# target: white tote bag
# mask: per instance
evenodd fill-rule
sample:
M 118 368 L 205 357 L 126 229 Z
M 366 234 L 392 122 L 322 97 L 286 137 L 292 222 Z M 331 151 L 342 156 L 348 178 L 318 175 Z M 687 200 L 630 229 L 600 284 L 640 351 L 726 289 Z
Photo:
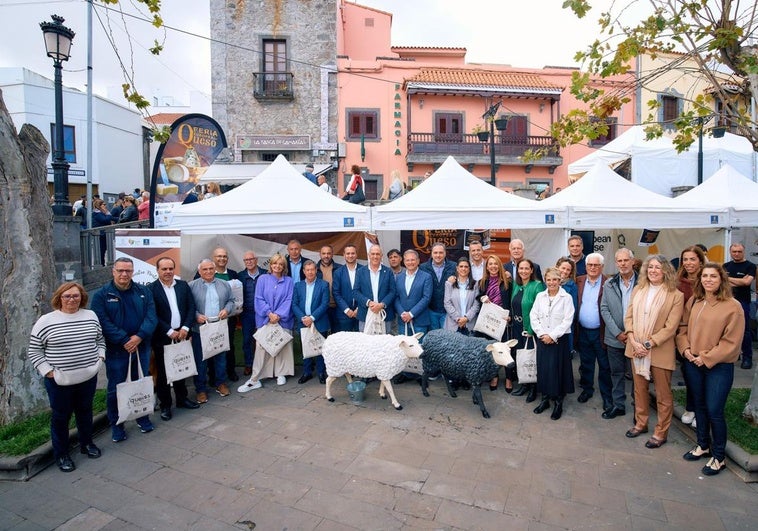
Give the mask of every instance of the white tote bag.
M 474 330 L 487 335 L 497 341 L 501 341 L 505 332 L 509 311 L 500 307 L 499 305 L 489 302 L 482 304 L 482 305 L 474 327 Z
M 187 340 L 175 342 L 164 346 L 164 363 L 167 383 L 182 380 L 187 377 L 197 375 L 197 371 L 191 342 L 188 338 Z
M 230 316 L 235 316 L 241 314 L 243 310 L 244 297 L 243 292 L 243 285 L 241 281 L 237 279 L 232 279 L 228 281 L 228 282 L 232 292 L 232 296 L 234 303 L 234 308 L 230 314 Z
M 364 333 L 368 335 L 382 335 L 387 334 L 385 324 L 386 313 L 384 309 L 379 312 L 374 312 L 370 310 L 367 313 L 366 319 L 364 325 Z
M 525 347 L 524 349 L 518 349 L 516 359 L 518 380 L 520 384 L 536 383 L 537 379 L 536 348 L 536 341 L 534 336 L 527 336 Z M 530 338 L 532 341 L 532 346 L 530 349 L 529 342 Z
M 212 321 L 214 322 L 209 321 L 199 327 L 200 336 L 203 354 L 202 359 L 206 360 L 222 352 L 230 350 L 230 342 L 228 324 L 227 320 Z
M 406 362 L 403 372 L 407 372 L 416 374 L 423 375 L 423 364 L 421 358 L 411 358 L 409 357 Z M 415 335 L 415 330 L 412 323 L 406 323 L 405 326 L 404 335 L 408 336 L 408 329 L 410 326 L 411 335 Z
M 323 335 L 317 330 L 314 324 L 309 327 L 300 328 L 300 334 L 302 346 L 303 359 L 315 357 L 321 355 L 323 346 L 325 339 Z
M 290 334 L 277 323 L 269 323 L 257 329 L 254 337 L 257 342 L 267 353 L 273 357 L 277 355 L 285 345 L 289 343 L 293 338 Z
M 138 356 L 137 353 L 131 355 L 127 370 L 126 380 L 116 385 L 116 391 L 118 410 L 118 419 L 116 424 L 120 424 L 128 420 L 133 420 L 148 415 L 153 412 L 154 406 L 154 401 L 153 380 L 150 375 L 144 376 L 141 364 L 137 359 L 138 375 L 138 379 L 132 382 L 131 375 L 132 356 Z

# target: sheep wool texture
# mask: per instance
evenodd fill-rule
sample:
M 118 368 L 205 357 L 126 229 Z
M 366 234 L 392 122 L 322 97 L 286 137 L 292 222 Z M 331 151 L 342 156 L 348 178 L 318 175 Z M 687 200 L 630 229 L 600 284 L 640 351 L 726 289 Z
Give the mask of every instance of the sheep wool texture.
M 399 345 L 403 339 L 408 339 L 402 336 L 382 335 L 369 335 L 359 332 L 338 332 L 327 337 L 323 346 L 322 353 L 328 377 L 341 377 L 348 373 L 354 376 L 364 378 L 375 377 L 380 380 L 389 380 L 402 371 L 406 364 L 408 357 Z
M 486 351 L 486 347 L 496 341 L 493 340 L 467 336 L 453 331 L 438 329 L 429 332 L 424 336 L 422 344 L 424 352 L 421 357 L 425 374 L 431 374 L 440 370 L 448 379 L 457 380 L 464 380 L 473 386 L 490 380 L 498 374 L 499 367 L 494 361 L 491 353 Z

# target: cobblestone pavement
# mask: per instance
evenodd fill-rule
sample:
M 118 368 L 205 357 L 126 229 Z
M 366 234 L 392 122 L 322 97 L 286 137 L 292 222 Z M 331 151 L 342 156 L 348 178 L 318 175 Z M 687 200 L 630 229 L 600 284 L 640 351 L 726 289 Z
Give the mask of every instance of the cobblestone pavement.
M 703 463 L 688 463 L 680 457 L 693 445 L 678 425 L 672 426 L 667 444 L 655 451 L 644 448 L 645 436 L 630 440 L 623 435 L 633 422 L 631 414 L 611 420 L 600 419 L 601 403 L 598 393 L 587 404 L 577 404 L 576 394 L 567 398 L 563 418 L 557 421 L 531 412 L 534 406 L 502 391 L 482 391 L 492 419 L 483 419 L 469 392 L 460 391 L 457 400 L 449 397 L 441 380 L 431 383 L 429 399 L 413 381 L 394 387 L 404 410 L 395 412 L 388 400 L 378 399 L 378 383 L 369 384 L 363 405 L 350 404 L 343 380 L 334 383 L 335 403 L 327 402 L 316 379 L 300 386 L 293 377 L 282 387 L 267 379 L 262 389 L 222 398 L 213 392 L 210 402 L 197 411 L 174 410 L 174 419 L 165 423 L 154 414 L 155 432 L 141 435 L 133 422 L 127 423 L 128 441 L 112 444 L 109 431 L 95 438 L 104 455 L 96 461 L 74 453 L 77 470 L 64 475 L 54 465 L 27 482 L 0 482 L 0 529 L 255 529 L 259 530 L 422 529 L 708 529 L 754 529 L 758 518 L 758 486 L 744 483 L 729 470 L 711 478 L 699 473 Z M 748 386 L 752 372 L 736 370 Z

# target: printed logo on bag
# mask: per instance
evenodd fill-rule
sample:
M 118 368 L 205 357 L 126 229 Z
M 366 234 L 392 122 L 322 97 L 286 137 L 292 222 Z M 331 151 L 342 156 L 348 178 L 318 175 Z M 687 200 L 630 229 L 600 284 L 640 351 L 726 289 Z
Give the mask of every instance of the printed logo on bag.
M 193 356 L 190 354 L 183 354 L 185 355 L 176 356 L 170 361 L 177 372 L 185 372 L 189 370 L 188 366 L 193 359 Z
M 212 348 L 217 348 L 223 345 L 226 335 L 222 333 L 215 333 L 207 337 L 208 346 Z
M 144 393 L 136 393 L 129 396 L 128 400 L 129 406 L 133 412 L 138 413 L 148 413 L 152 411 L 153 405 L 153 395 Z

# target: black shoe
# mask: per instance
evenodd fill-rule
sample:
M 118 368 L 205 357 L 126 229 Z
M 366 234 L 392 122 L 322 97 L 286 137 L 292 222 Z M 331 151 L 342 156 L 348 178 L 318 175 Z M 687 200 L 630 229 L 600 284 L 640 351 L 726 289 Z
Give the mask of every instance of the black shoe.
M 200 406 L 197 402 L 192 400 L 188 398 L 183 399 L 185 400 L 177 401 L 176 407 L 179 408 L 192 409 L 196 409 L 200 408 Z
M 750 360 L 743 360 L 740 366 L 742 368 L 740 369 L 745 369 L 747 370 L 752 369 L 752 361 Z
M 544 398 L 543 399 L 540 403 L 533 411 L 536 414 L 540 414 L 549 408 L 550 405 L 549 400 L 550 399 Z
M 624 416 L 626 413 L 625 408 L 613 407 L 604 411 L 601 416 L 604 419 L 612 419 L 618 416 Z
M 593 395 L 585 390 L 584 392 L 583 390 L 577 399 L 578 403 L 586 403 Z
M 235 382 L 239 381 L 239 377 L 235 371 L 233 370 L 227 373 L 228 380 L 234 382 Z
M 172 414 L 171 409 L 172 408 L 169 407 L 165 408 L 161 408 L 160 413 L 160 418 L 164 421 L 168 421 L 172 419 Z
M 303 374 L 298 380 L 298 384 L 303 384 L 307 382 L 312 379 L 312 375 L 310 374 Z
M 318 375 L 319 383 L 323 385 L 324 384 L 326 383 L 326 375 L 322 374 Z
M 561 418 L 562 414 L 562 400 L 560 401 L 556 401 L 553 410 L 551 414 L 551 419 L 553 420 L 557 420 Z
M 526 403 L 530 403 L 536 400 L 537 394 L 536 384 L 531 384 L 526 400 Z
M 512 395 L 515 396 L 522 396 L 527 393 L 528 389 L 525 385 L 520 385 L 519 387 L 514 390 L 513 389 Z
M 59 469 L 64 472 L 73 472 L 76 468 L 69 454 L 66 454 L 56 459 L 56 463 Z
M 80 447 L 80 453 L 87 455 L 88 458 L 93 459 L 99 458 L 101 455 L 101 450 L 93 443 L 91 443 Z

